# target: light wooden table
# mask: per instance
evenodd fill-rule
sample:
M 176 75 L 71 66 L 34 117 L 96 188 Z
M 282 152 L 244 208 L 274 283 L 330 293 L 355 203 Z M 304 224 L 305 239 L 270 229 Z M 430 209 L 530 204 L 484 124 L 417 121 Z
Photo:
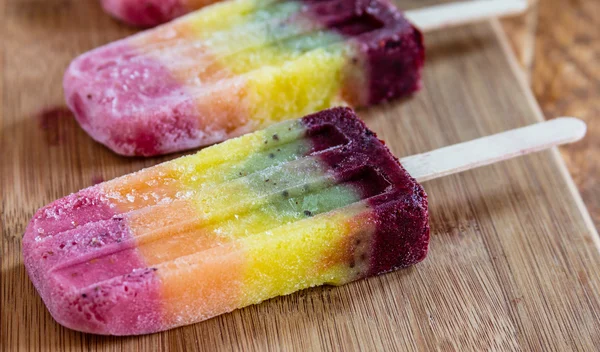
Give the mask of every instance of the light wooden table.
M 588 209 L 598 230 L 600 226 L 600 64 L 600 1 L 594 0 L 569 1 L 559 0 L 535 0 L 529 13 L 525 16 L 503 21 L 503 25 L 522 64 L 530 81 L 533 91 L 546 118 L 562 116 L 576 116 L 585 120 L 588 125 L 588 134 L 584 141 L 560 149 Z
M 21 236 L 35 209 L 69 193 L 175 156 L 149 159 L 118 157 L 88 137 L 64 107 L 61 85 L 63 70 L 76 54 L 134 32 L 104 16 L 96 0 L 0 0 L 0 351 L 93 351 L 214 350 L 218 348 L 244 350 L 403 350 L 480 351 L 485 350 L 594 351 L 600 344 L 598 322 L 600 315 L 600 241 L 556 151 L 544 152 L 425 183 L 430 202 L 432 234 L 430 258 L 413 267 L 339 287 L 320 287 L 281 297 L 197 324 L 147 336 L 124 338 L 97 336 L 70 331 L 54 322 L 24 271 L 21 253 Z M 542 117 L 496 21 L 428 34 L 428 58 L 424 75 L 424 89 L 413 97 L 360 111 L 361 117 L 385 140 L 396 155 L 405 156 L 541 121 Z M 597 155 L 592 150 L 599 133 L 592 121 L 594 105 L 594 55 L 574 39 L 592 33 L 593 20 L 577 21 L 598 9 L 597 0 L 581 1 L 571 6 L 585 7 L 578 16 L 542 11 L 532 76 L 537 94 L 547 115 L 573 114 L 589 120 L 591 133 L 585 141 L 563 151 L 597 221 L 599 208 L 591 203 L 598 194 L 586 180 L 597 176 Z M 396 0 L 403 8 L 428 6 L 441 0 Z M 579 31 L 542 29 L 546 20 L 550 29 L 563 23 Z M 516 22 L 515 42 L 524 33 Z M 574 99 L 588 94 L 587 100 Z

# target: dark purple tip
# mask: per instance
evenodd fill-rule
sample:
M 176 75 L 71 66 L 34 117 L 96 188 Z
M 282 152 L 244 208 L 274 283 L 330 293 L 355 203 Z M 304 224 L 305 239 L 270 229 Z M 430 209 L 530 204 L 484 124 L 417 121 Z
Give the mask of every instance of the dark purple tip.
M 421 88 L 421 74 L 425 58 L 422 33 L 410 23 L 395 6 L 385 1 L 379 0 L 327 0 L 323 1 L 305 0 L 303 2 L 312 7 L 311 17 L 325 26 L 349 38 L 354 44 L 356 51 L 356 57 L 351 58 L 346 73 L 347 90 L 345 98 L 356 106 L 366 106 L 409 95 Z
M 429 240 L 429 229 L 427 196 L 421 185 L 404 169 L 381 140 L 348 108 L 334 108 L 304 117 L 302 120 L 306 127 L 308 136 L 324 129 L 335 130 L 334 136 L 343 136 L 347 142 L 337 148 L 326 149 L 316 154 L 333 170 L 340 181 L 351 184 L 373 208 L 373 220 L 376 229 L 372 237 L 370 265 L 367 275 L 371 276 L 416 264 L 424 259 L 427 253 Z

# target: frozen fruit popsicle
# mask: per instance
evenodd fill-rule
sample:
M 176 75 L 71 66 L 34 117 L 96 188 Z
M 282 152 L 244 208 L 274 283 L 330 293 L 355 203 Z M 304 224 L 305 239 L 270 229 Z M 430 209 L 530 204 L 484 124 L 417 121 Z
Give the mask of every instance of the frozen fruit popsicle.
M 421 33 L 408 22 L 396 8 L 382 0 L 292 0 L 286 1 L 264 0 L 233 0 L 212 5 L 167 24 L 86 53 L 72 62 L 64 77 L 65 96 L 80 125 L 95 139 L 119 154 L 148 156 L 172 152 L 210 144 L 262 128 L 279 121 L 300 117 L 344 102 L 354 107 L 366 106 L 410 94 L 419 88 L 424 55 Z
M 203 150 L 194 155 L 181 158 L 88 188 L 54 202 L 38 211 L 27 228 L 23 241 L 24 261 L 30 277 L 52 315 L 60 323 L 70 328 L 91 333 L 121 335 L 149 333 L 196 322 L 277 296 L 322 284 L 338 285 L 412 265 L 424 259 L 428 250 L 429 234 L 427 198 L 423 189 L 402 167 L 381 141 L 348 108 L 336 108 L 295 120 L 286 121 Z
M 286 121 L 203 150 L 194 155 L 178 159 L 91 187 L 54 202 L 38 211 L 27 228 L 23 241 L 24 262 L 31 279 L 55 319 L 69 328 L 92 333 L 122 335 L 149 333 L 199 321 L 274 297 L 321 284 L 338 285 L 412 265 L 424 259 L 428 251 L 429 233 L 427 195 L 415 179 L 427 180 L 577 140 L 585 135 L 585 124 L 575 119 L 559 119 L 404 158 L 400 162 L 411 172 L 412 178 L 377 137 L 348 108 L 336 108 L 295 120 Z
M 515 14 L 524 11 L 527 5 L 526 0 L 470 0 L 461 2 L 454 2 L 412 11 L 406 14 L 412 22 L 417 21 L 420 28 L 429 28 L 431 23 L 435 22 L 434 28 L 473 21 L 486 18 Z M 222 0 L 101 0 L 104 9 L 108 13 L 124 22 L 137 26 L 149 27 L 164 23 L 185 14 Z

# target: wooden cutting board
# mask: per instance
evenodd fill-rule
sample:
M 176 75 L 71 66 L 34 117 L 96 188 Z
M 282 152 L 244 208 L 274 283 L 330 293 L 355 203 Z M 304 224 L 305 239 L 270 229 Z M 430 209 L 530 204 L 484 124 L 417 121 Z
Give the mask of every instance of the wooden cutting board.
M 71 192 L 175 157 L 136 159 L 119 157 L 90 139 L 75 123 L 63 102 L 61 77 L 69 61 L 79 53 L 134 32 L 102 15 L 97 0 L 0 0 L 0 109 L 1 261 L 1 349 L 6 351 L 31 350 L 73 351 L 91 349 L 111 351 L 192 350 L 377 350 L 383 351 L 402 350 L 480 351 L 485 350 L 597 350 L 600 345 L 600 241 L 560 156 L 553 150 L 426 183 L 430 201 L 432 239 L 429 258 L 414 267 L 340 287 L 320 287 L 281 297 L 197 324 L 149 336 L 119 338 L 88 335 L 63 328 L 52 319 L 26 275 L 21 256 L 21 239 L 24 229 L 36 209 Z M 359 112 L 362 117 L 386 141 L 397 156 L 404 156 L 541 121 L 541 112 L 522 78 L 496 21 L 426 35 L 428 55 L 424 80 L 425 88 L 414 97 Z M 405 8 L 430 5 L 438 1 L 403 0 L 398 3 Z

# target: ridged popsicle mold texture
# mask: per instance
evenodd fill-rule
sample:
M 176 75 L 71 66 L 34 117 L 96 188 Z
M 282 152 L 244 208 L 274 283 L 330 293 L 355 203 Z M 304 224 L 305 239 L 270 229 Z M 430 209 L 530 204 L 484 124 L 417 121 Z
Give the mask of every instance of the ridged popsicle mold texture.
M 346 104 L 353 107 L 362 107 L 409 95 L 420 88 L 424 51 L 421 33 L 409 23 L 397 9 L 383 0 L 334 0 L 312 1 L 234 0 L 215 4 L 159 27 L 85 53 L 73 61 L 64 76 L 64 86 L 67 103 L 83 130 L 118 154 L 148 156 L 179 151 L 216 143 L 284 120 L 293 119 L 334 106 Z
M 338 285 L 412 265 L 424 259 L 427 253 L 429 238 L 427 198 L 423 188 L 408 174 L 380 140 L 348 108 L 336 108 L 286 122 L 202 150 L 194 155 L 184 157 L 91 187 L 58 200 L 39 210 L 28 225 L 23 241 L 24 262 L 31 279 L 54 318 L 71 329 L 100 334 L 126 335 L 150 333 L 196 322 L 277 296 L 324 284 Z

